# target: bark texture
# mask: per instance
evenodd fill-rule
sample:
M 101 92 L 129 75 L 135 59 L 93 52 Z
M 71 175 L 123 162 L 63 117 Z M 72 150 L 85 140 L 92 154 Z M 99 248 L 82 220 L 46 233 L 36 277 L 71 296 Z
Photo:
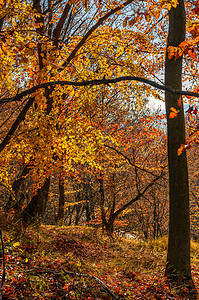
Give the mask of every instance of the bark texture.
M 185 126 L 184 113 L 182 99 L 179 100 L 179 95 L 172 93 L 166 91 L 165 96 L 167 120 L 168 138 L 168 155 L 169 173 L 170 205 L 169 236 L 167 261 L 166 270 L 166 276 L 172 281 L 177 284 L 187 284 L 192 291 L 195 290 L 191 275 L 190 256 L 190 227 L 189 204 L 189 192 L 188 173 L 186 151 L 179 155 L 177 153 L 178 148 L 183 144 L 185 144 Z M 177 46 L 185 39 L 186 25 L 186 20 L 184 4 L 184 0 L 179 0 L 179 3 L 176 8 L 172 8 L 169 12 L 169 23 L 168 46 Z M 167 54 L 166 56 L 165 69 L 165 84 L 173 89 L 182 90 L 182 57 L 175 59 L 169 59 Z M 172 106 L 179 111 L 177 117 L 173 118 L 169 118 Z

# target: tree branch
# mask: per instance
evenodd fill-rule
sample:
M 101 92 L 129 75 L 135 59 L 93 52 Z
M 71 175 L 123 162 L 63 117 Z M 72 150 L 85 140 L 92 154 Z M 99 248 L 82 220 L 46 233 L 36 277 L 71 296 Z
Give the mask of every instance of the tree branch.
M 128 0 L 121 5 L 110 11 L 98 20 L 96 24 L 91 27 L 90 29 L 84 36 L 81 40 L 75 47 L 68 57 L 64 63 L 63 63 L 61 68 L 66 67 L 70 61 L 74 58 L 79 49 L 84 45 L 86 41 L 93 32 L 101 25 L 102 25 L 105 20 L 109 18 L 109 17 L 117 12 L 126 6 L 133 2 L 133 0 Z
M 105 79 L 107 78 L 100 79 L 90 80 L 78 82 L 72 81 L 61 81 L 63 80 L 47 82 L 37 85 L 18 94 L 15 97 L 5 98 L 0 99 L 0 104 L 7 102 L 11 102 L 22 99 L 22 98 L 35 92 L 39 89 L 42 88 L 59 85 L 64 86 L 66 85 L 78 87 L 85 86 L 90 86 L 105 85 L 112 84 L 125 81 L 136 81 L 144 83 L 154 87 L 161 90 L 167 91 L 171 93 L 176 94 L 188 96 L 191 96 L 199 98 L 199 93 L 174 89 L 169 86 L 162 85 L 155 82 L 156 81 L 149 80 L 145 78 L 134 76 L 121 76 L 123 77 L 118 77 L 111 79 Z
M 128 156 L 127 156 L 123 153 L 117 149 L 113 147 L 106 144 L 104 146 L 110 149 L 115 151 L 116 152 L 120 155 L 124 157 L 132 167 L 136 168 L 142 171 L 157 177 L 159 175 L 157 175 L 152 172 L 138 166 L 129 159 Z
M 35 98 L 33 97 L 31 97 L 27 102 L 21 111 L 13 124 L 10 129 L 8 133 L 1 143 L 0 144 L 0 153 L 6 147 L 13 135 L 17 129 L 19 125 L 25 118 L 26 114 L 33 103 Z
M 114 215 L 115 219 L 118 215 L 132 204 L 140 199 L 149 189 L 149 188 L 153 186 L 155 182 L 161 178 L 163 174 L 163 170 L 162 170 L 161 174 L 155 178 L 148 184 L 145 187 L 143 191 L 139 193 L 136 197 L 131 200 L 119 209 L 116 211 L 115 211 Z
M 63 27 L 65 21 L 68 15 L 69 11 L 71 7 L 71 5 L 67 3 L 62 14 L 62 15 L 57 24 L 56 27 L 53 32 L 53 40 L 55 44 L 56 48 L 58 45 L 58 39 L 59 41 L 61 31 Z
M 2 289 L 5 279 L 6 272 L 5 269 L 5 256 L 4 245 L 3 240 L 2 231 L 0 228 L 0 237 L 2 248 L 2 260 L 3 266 L 2 264 L 3 269 L 2 280 L 1 278 L 0 289 L 0 300 L 2 299 Z
M 91 80 L 78 82 L 70 81 L 55 81 L 43 83 L 35 86 L 20 93 L 17 93 L 16 97 L 4 98 L 0 98 L 0 104 L 21 100 L 24 97 L 32 94 L 41 88 L 45 88 L 54 86 L 59 85 L 64 86 L 66 85 L 79 87 L 84 86 L 106 85 L 120 82 L 125 81 L 135 81 L 142 82 L 149 85 L 162 90 L 175 94 L 193 96 L 199 98 L 199 93 L 192 92 L 186 91 L 176 90 L 168 86 L 161 85 L 151 80 L 146 79 L 141 77 L 131 76 L 122 76 L 124 77 L 119 77 L 111 79 L 106 79 L 105 77 L 101 79 Z M 31 97 L 26 104 L 15 121 L 11 128 L 9 132 L 1 143 L 0 146 L 0 153 L 4 149 L 9 142 L 12 136 L 21 122 L 23 121 L 27 112 L 32 105 L 34 101 L 34 97 Z

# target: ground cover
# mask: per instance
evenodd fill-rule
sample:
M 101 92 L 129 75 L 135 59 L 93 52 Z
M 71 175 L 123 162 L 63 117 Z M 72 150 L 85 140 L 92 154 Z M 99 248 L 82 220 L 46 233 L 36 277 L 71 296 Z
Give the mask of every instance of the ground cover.
M 177 294 L 175 287 L 171 290 L 164 276 L 164 271 L 166 259 L 166 253 L 167 241 L 166 237 L 155 240 L 144 241 L 140 239 L 134 240 L 116 236 L 111 238 L 102 233 L 101 230 L 85 227 L 68 227 L 44 226 L 39 227 L 30 228 L 24 233 L 20 239 L 14 239 L 9 234 L 4 234 L 6 273 L 6 279 L 2 288 L 3 299 L 10 299 L 14 300 L 23 299 L 81 299 L 79 300 L 121 299 L 189 299 L 186 295 L 186 287 L 183 287 L 181 295 Z M 192 241 L 191 246 L 192 252 L 191 256 L 192 262 L 193 277 L 197 287 L 199 290 L 199 244 Z

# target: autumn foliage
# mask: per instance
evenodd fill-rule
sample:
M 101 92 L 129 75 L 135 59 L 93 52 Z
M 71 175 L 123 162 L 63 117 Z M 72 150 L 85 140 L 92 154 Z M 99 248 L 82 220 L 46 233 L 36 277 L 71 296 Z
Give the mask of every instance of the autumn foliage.
M 3 289 L 4 299 L 28 299 L 30 292 L 33 299 L 93 299 L 95 287 L 100 299 L 109 299 L 111 292 L 118 297 L 129 299 L 178 299 L 177 293 L 171 291 L 160 272 L 165 256 L 159 257 L 165 242 L 159 246 L 152 242 L 146 245 L 143 240 L 161 238 L 168 234 L 169 194 L 166 143 L 166 115 L 151 106 L 151 100 L 164 101 L 163 90 L 179 97 L 169 108 L 169 122 L 176 122 L 184 109 L 186 113 L 186 142 L 180 143 L 175 151 L 178 161 L 189 150 L 189 160 L 193 160 L 194 153 L 198 156 L 199 135 L 199 119 L 197 102 L 198 86 L 199 6 L 197 1 L 187 1 L 185 5 L 187 16 L 187 38 L 178 45 L 166 47 L 169 13 L 178 7 L 178 0 L 106 1 L 0 0 L 0 189 L 1 202 L 0 217 L 0 227 L 5 233 L 7 276 Z M 34 231 L 27 231 L 24 237 L 31 243 L 19 238 L 29 225 L 42 223 L 49 225 L 84 226 L 105 230 L 113 238 L 114 231 L 135 234 L 140 241 L 136 244 L 121 240 L 119 244 L 109 241 L 103 235 L 101 244 L 84 234 L 81 227 L 70 236 L 68 229 L 63 233 L 59 227 L 42 227 L 41 244 Z M 163 80 L 165 53 L 169 60 L 174 62 L 184 56 L 184 70 L 182 78 L 187 91 L 176 90 L 164 84 Z M 192 162 L 190 174 L 191 190 L 191 221 L 198 222 L 198 195 L 196 163 Z M 192 225 L 191 236 L 198 239 L 198 229 Z M 124 246 L 128 247 L 125 254 L 130 257 L 125 266 Z M 156 257 L 160 263 L 159 270 L 154 269 Z M 56 259 L 47 254 L 47 246 L 53 255 L 59 255 Z M 138 258 L 134 260 L 129 252 L 133 249 Z M 102 257 L 102 266 L 94 261 L 97 257 Z M 105 270 L 97 276 L 100 267 Z M 103 282 L 108 286 L 102 292 Z M 106 261 L 110 262 L 108 270 L 105 266 Z M 49 237 L 49 244 L 43 241 Z M 110 250 L 114 244 L 116 251 Z M 194 263 L 194 273 L 198 269 Z M 139 274 L 139 266 L 144 273 Z M 111 254 L 115 259 L 109 261 Z M 153 252 L 150 258 L 150 246 Z M 85 277 L 77 274 L 86 273 Z

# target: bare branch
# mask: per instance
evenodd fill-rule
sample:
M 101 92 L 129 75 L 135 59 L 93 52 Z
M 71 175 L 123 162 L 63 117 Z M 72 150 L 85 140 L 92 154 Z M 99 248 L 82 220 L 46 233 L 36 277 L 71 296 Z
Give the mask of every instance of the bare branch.
M 127 203 L 121 207 L 121 208 L 116 211 L 115 211 L 114 215 L 115 219 L 118 215 L 132 204 L 140 199 L 150 188 L 154 185 L 156 181 L 160 179 L 163 175 L 163 169 L 162 171 L 159 176 L 158 176 L 152 180 L 149 184 L 146 185 L 144 189 L 140 192 L 139 193 L 136 197 L 132 199 Z
M 5 271 L 5 256 L 4 245 L 3 240 L 2 231 L 0 228 L 0 237 L 2 249 L 2 258 L 3 266 L 2 264 L 3 269 L 2 280 L 1 278 L 0 289 L 0 300 L 2 299 L 2 289 L 5 279 L 6 272 Z
M 1 143 L 0 144 L 0 153 L 6 147 L 12 137 L 19 125 L 25 118 L 26 114 L 33 103 L 35 98 L 33 97 L 31 97 L 27 102 L 21 111 L 13 124 L 10 129 L 8 133 Z
M 71 7 L 71 5 L 70 4 L 66 4 L 66 5 L 63 12 L 61 17 L 58 22 L 56 27 L 53 32 L 53 40 L 55 41 L 55 45 L 57 48 L 58 44 L 58 39 L 59 41 L 61 31 L 63 27 L 65 21 L 68 15 L 69 11 Z
M 117 149 L 109 145 L 105 144 L 104 146 L 116 152 L 120 155 L 124 157 L 128 162 L 131 166 L 142 171 L 157 177 L 159 175 L 157 175 L 150 171 L 138 166 L 129 159 L 128 156 L 127 156 L 123 153 Z
M 53 81 L 44 83 L 37 85 L 18 94 L 15 97 L 5 98 L 0 99 L 0 103 L 10 102 L 22 99 L 22 98 L 35 92 L 39 89 L 42 88 L 59 85 L 64 86 L 66 85 L 78 87 L 85 86 L 90 86 L 105 85 L 112 84 L 124 81 L 135 81 L 144 83 L 154 87 L 161 90 L 167 91 L 174 94 L 184 95 L 191 96 L 199 98 L 199 93 L 187 91 L 176 90 L 168 86 L 163 85 L 159 84 L 154 81 L 146 79 L 146 78 L 134 76 L 124 76 L 111 79 L 106 79 L 104 75 L 104 78 L 100 79 L 90 80 L 78 82 L 72 81 Z
M 98 22 L 94 25 L 91 28 L 84 36 L 81 40 L 75 47 L 66 60 L 62 65 L 62 68 L 67 66 L 69 62 L 73 59 L 80 48 L 84 45 L 86 41 L 91 35 L 99 26 L 103 24 L 103 22 L 109 18 L 109 17 L 117 12 L 126 6 L 133 2 L 133 0 L 128 0 L 121 5 L 110 11 L 98 20 Z

